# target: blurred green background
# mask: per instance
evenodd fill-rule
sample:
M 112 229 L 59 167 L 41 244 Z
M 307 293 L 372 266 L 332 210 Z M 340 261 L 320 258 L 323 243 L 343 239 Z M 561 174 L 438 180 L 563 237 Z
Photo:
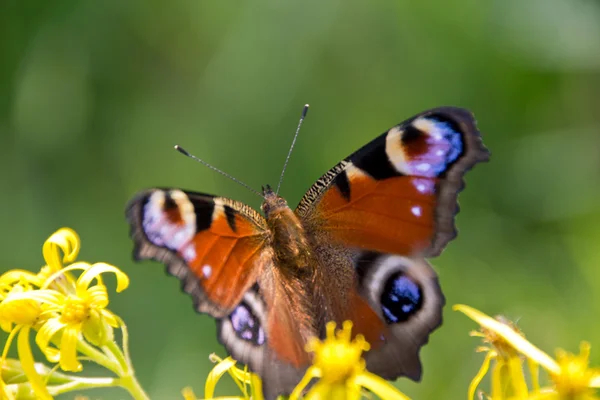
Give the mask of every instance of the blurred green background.
M 592 361 L 600 363 L 600 59 L 600 3 L 587 0 L 520 0 L 402 1 L 314 0 L 298 2 L 270 1 L 28 1 L 4 0 L 0 5 L 0 179 L 1 272 L 11 268 L 38 269 L 43 263 L 40 246 L 51 233 L 63 226 L 73 227 L 84 241 L 80 260 L 111 262 L 131 276 L 131 288 L 111 299 L 111 309 L 126 319 L 132 336 L 131 349 L 139 378 L 153 399 L 180 399 L 181 388 L 191 385 L 200 396 L 209 368 L 208 353 L 226 354 L 216 341 L 213 319 L 196 314 L 175 278 L 167 277 L 158 263 L 133 264 L 123 205 L 140 189 L 155 186 L 174 186 L 231 197 L 259 207 L 260 198 L 172 150 L 176 143 L 258 189 L 264 183 L 276 183 L 303 104 L 311 104 L 281 191 L 294 206 L 308 187 L 331 166 L 391 126 L 427 108 L 443 105 L 465 106 L 474 112 L 493 159 L 468 173 L 467 188 L 460 197 L 459 236 L 434 263 L 447 299 L 444 324 L 423 349 L 424 377 L 418 385 L 402 378 L 396 384 L 414 399 L 462 399 L 484 356 L 473 352 L 479 341 L 466 335 L 476 325 L 449 307 L 464 302 L 491 314 L 500 313 L 517 320 L 532 341 L 551 354 L 558 345 L 575 352 L 582 338 L 593 342 Z M 89 391 L 91 398 L 128 398 L 124 391 Z M 228 381 L 219 393 L 238 393 Z

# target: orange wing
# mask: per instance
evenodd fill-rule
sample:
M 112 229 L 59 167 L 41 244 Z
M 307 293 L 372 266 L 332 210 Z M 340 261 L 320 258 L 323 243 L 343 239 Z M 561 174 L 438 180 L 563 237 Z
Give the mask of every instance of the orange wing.
M 265 241 L 267 235 L 265 221 L 260 215 L 247 206 L 229 199 L 173 189 L 151 189 L 138 194 L 127 206 L 127 215 L 132 227 L 131 234 L 136 244 L 134 255 L 136 259 L 154 259 L 167 264 L 168 271 L 182 280 L 182 288 L 193 296 L 197 310 L 218 317 L 226 316 L 241 300 L 244 294 L 257 280 L 264 267 L 270 260 L 271 252 Z
M 482 143 L 471 114 L 465 110 L 447 107 L 428 111 L 392 128 L 330 170 L 305 195 L 296 210 L 308 229 L 317 235 L 326 232 L 331 239 L 352 247 L 394 254 L 433 256 L 439 254 L 449 240 L 455 237 L 454 216 L 458 210 L 457 195 L 463 186 L 462 175 L 478 162 L 487 160 L 489 155 Z

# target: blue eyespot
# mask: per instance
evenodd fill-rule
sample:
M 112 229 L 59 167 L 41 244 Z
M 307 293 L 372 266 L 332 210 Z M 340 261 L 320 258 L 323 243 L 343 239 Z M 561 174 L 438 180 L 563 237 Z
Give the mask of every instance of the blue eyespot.
M 400 272 L 389 277 L 385 284 L 380 298 L 381 302 L 382 312 L 386 322 L 390 324 L 404 322 L 421 309 L 423 300 L 421 287 L 409 277 Z
M 250 342 L 256 345 L 262 345 L 265 341 L 265 335 L 259 319 L 252 311 L 248 305 L 243 302 L 238 305 L 228 317 L 237 336 L 244 341 Z

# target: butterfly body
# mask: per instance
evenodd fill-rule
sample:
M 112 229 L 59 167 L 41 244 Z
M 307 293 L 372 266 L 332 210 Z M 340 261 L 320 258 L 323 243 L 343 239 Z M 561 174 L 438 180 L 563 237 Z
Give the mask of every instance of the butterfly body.
M 219 339 L 234 358 L 246 364 L 262 377 L 266 398 L 291 392 L 311 362 L 311 356 L 303 350 L 310 337 L 324 337 L 326 322 L 352 320 L 354 334 L 362 334 L 372 346 L 365 356 L 368 369 L 388 379 L 404 376 L 417 380 L 421 377 L 419 350 L 440 322 L 444 299 L 435 273 L 424 258 L 438 255 L 455 234 L 454 217 L 458 209 L 456 198 L 463 185 L 463 172 L 489 157 L 470 113 L 459 108 L 444 107 L 424 112 L 390 129 L 328 171 L 312 186 L 294 210 L 268 186 L 263 191 L 262 216 L 247 205 L 226 198 L 174 189 L 150 189 L 139 194 L 129 204 L 127 211 L 135 244 L 134 256 L 138 259 L 153 259 L 166 263 L 168 272 L 182 280 L 182 289 L 193 297 L 196 310 L 217 318 Z
M 310 269 L 315 266 L 311 262 L 311 251 L 309 242 L 301 222 L 297 216 L 290 208 L 285 200 L 276 194 L 268 186 L 263 193 L 265 200 L 261 208 L 263 211 L 270 233 L 270 244 L 274 251 L 274 260 L 283 273 L 287 273 L 293 276 L 298 273 L 305 274 L 310 273 Z

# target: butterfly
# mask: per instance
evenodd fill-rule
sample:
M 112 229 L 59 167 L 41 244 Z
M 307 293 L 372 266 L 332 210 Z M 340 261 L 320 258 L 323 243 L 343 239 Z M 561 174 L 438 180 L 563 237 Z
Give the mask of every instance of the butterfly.
M 362 334 L 372 347 L 364 356 L 368 370 L 387 379 L 403 376 L 420 381 L 422 369 L 418 352 L 441 322 L 444 299 L 436 274 L 425 258 L 437 256 L 456 235 L 454 216 L 458 212 L 457 195 L 464 185 L 463 174 L 479 162 L 488 161 L 489 153 L 483 144 L 473 116 L 468 110 L 451 107 L 440 107 L 419 114 L 391 128 L 329 170 L 309 188 L 294 211 L 269 185 L 263 188 L 262 215 L 247 205 L 229 198 L 171 188 L 152 188 L 137 194 L 128 204 L 126 214 L 131 227 L 135 260 L 152 259 L 166 264 L 167 271 L 181 280 L 183 290 L 192 296 L 195 309 L 217 319 L 218 339 L 235 359 L 245 364 L 262 378 L 265 398 L 272 399 L 281 394 L 289 394 L 311 364 L 311 354 L 305 352 L 305 345 L 310 337 L 324 337 L 326 322 L 352 320 L 354 334 Z

